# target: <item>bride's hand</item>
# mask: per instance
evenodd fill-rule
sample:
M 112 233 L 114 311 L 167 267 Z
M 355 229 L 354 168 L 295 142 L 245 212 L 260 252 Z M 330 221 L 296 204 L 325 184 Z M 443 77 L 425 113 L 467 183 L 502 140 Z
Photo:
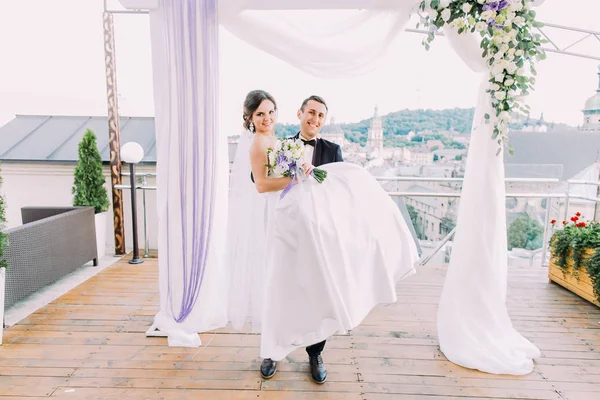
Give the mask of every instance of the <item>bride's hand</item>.
M 302 164 L 302 168 L 306 176 L 310 176 L 312 172 L 315 167 L 311 164 L 306 162 Z

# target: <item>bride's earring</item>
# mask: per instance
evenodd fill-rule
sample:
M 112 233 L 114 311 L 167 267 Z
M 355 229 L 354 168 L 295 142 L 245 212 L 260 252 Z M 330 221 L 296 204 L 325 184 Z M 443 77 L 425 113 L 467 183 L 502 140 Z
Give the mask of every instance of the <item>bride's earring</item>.
M 250 123 L 249 127 L 249 131 L 252 132 L 254 132 L 255 128 L 253 123 Z

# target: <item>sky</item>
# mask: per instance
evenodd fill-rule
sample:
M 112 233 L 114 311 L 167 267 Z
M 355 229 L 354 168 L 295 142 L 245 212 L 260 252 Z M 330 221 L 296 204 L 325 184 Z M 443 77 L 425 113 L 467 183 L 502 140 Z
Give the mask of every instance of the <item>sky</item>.
M 476 101 L 478 82 L 476 77 L 454 53 L 444 38 L 437 38 L 428 52 L 421 45 L 422 35 L 404 33 L 391 45 L 380 67 L 373 71 L 350 79 L 320 79 L 303 72 L 221 29 L 220 110 L 222 131 L 228 135 L 239 133 L 242 102 L 248 90 L 260 88 L 270 91 L 279 101 L 279 122 L 296 123 L 296 110 L 304 98 L 315 93 L 325 98 L 329 106 L 329 118 L 334 117 L 337 122 L 353 122 L 371 117 L 375 106 L 384 114 L 402 109 L 472 107 Z M 19 114 L 68 115 L 107 115 L 105 85 L 102 17 L 103 0 L 0 0 L 0 126 Z M 543 112 L 545 120 L 578 125 L 582 120 L 582 110 L 585 100 L 593 95 L 598 85 L 598 61 L 549 53 L 548 58 L 537 66 L 538 74 L 536 89 L 528 98 L 533 118 Z M 154 111 L 148 15 L 115 15 L 118 86 L 120 111 L 122 116 L 152 116 Z M 564 0 L 547 0 L 538 10 L 538 21 L 599 31 L 600 0 L 584 0 Z M 600 40 L 590 37 L 570 50 L 589 49 L 600 57 Z M 555 37 L 558 45 L 567 45 L 572 36 L 567 32 L 547 30 L 560 33 Z M 416 21 L 412 21 L 408 27 L 415 27 Z

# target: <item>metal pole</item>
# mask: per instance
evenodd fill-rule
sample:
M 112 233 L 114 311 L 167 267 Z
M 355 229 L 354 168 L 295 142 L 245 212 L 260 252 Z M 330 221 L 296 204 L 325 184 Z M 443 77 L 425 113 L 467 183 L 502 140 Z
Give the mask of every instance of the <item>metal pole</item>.
M 455 233 L 456 229 L 456 226 L 436 247 L 430 254 L 421 258 L 418 262 L 418 266 L 423 266 L 445 245 Z
M 137 184 L 135 176 L 135 165 L 132 163 L 130 163 L 130 178 L 132 214 L 133 255 L 131 260 L 128 262 L 131 264 L 140 264 L 144 262 L 139 256 L 138 234 L 137 229 L 137 205 L 136 200 Z
M 550 217 L 550 213 L 551 199 L 547 197 L 546 202 L 547 200 L 546 208 L 544 226 L 545 226 L 544 230 L 543 243 L 541 255 L 541 266 L 544 267 L 546 259 L 546 255 L 548 246 L 548 230 L 550 225 L 549 221 Z
M 144 173 L 143 178 L 143 186 L 142 190 L 143 202 L 143 217 L 144 239 L 145 244 L 144 253 L 144 258 L 148 258 L 149 256 L 149 239 L 147 233 L 147 224 L 146 201 L 146 191 L 145 187 L 147 186 L 147 177 Z

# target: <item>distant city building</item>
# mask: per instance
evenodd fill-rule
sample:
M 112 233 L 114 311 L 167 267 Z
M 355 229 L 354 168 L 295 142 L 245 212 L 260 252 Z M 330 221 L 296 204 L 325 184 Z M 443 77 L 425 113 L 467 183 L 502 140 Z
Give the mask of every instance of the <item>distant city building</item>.
M 600 132 L 600 64 L 598 67 L 598 75 L 599 79 L 596 94 L 587 100 L 583 111 L 584 117 L 584 122 L 580 130 L 587 131 L 591 131 Z
M 342 147 L 346 146 L 345 145 L 345 141 L 344 132 L 340 125 L 335 122 L 335 118 L 332 117 L 330 123 L 324 126 L 321 131 L 321 137 L 326 140 L 330 141 L 337 144 Z
M 368 131 L 367 148 L 367 152 L 371 154 L 373 158 L 382 156 L 383 143 L 384 143 L 383 135 L 383 131 L 382 120 L 378 112 L 378 108 L 376 105 L 370 127 Z

